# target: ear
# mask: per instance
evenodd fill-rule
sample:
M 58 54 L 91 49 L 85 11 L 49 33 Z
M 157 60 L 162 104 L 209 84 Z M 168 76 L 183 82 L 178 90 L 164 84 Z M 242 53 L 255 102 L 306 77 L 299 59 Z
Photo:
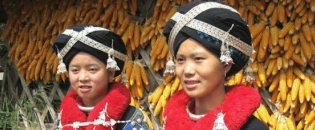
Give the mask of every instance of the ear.
M 224 65 L 224 71 L 226 75 L 228 71 L 229 72 L 232 66 L 232 64 L 227 64 L 229 65 Z
M 114 81 L 115 75 L 115 70 L 111 69 L 108 70 L 108 75 L 109 83 L 112 83 Z

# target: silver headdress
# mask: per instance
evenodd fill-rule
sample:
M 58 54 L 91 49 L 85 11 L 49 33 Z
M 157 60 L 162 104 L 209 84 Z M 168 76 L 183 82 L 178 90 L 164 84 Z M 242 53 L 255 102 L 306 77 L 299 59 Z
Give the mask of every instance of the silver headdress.
M 110 30 L 103 28 L 99 27 L 87 26 L 89 27 L 85 27 L 82 31 L 78 32 L 72 29 L 67 29 L 61 34 L 66 35 L 71 37 L 61 51 L 57 50 L 59 61 L 60 62 L 58 68 L 57 73 L 62 73 L 66 72 L 66 66 L 64 62 L 63 63 L 63 59 L 65 56 L 75 44 L 79 41 L 88 46 L 101 51 L 108 54 L 107 67 L 108 69 L 112 69 L 119 70 L 119 66 L 118 68 L 117 63 L 114 59 L 115 58 L 117 58 L 123 61 L 125 61 L 126 58 L 127 60 L 127 56 L 113 49 L 113 44 L 111 48 L 107 46 L 86 36 L 87 35 L 92 32 L 99 31 L 110 31 Z
M 229 6 L 214 2 L 206 2 L 198 5 L 194 7 L 187 12 L 183 14 L 179 12 L 176 12 L 171 19 L 176 22 L 175 23 L 171 30 L 169 34 L 169 38 L 168 45 L 169 43 L 169 48 L 173 57 L 174 57 L 174 43 L 176 38 L 178 34 L 182 29 L 183 27 L 187 27 L 189 28 L 208 35 L 222 41 L 221 46 L 221 50 L 220 59 L 223 63 L 228 64 L 233 63 L 233 59 L 231 57 L 231 53 L 229 48 L 232 47 L 245 55 L 249 57 L 251 56 L 253 50 L 252 46 L 251 46 L 247 44 L 243 41 L 229 33 L 234 26 L 233 24 L 228 31 L 223 30 L 213 25 L 208 23 L 201 20 L 196 19 L 197 16 L 205 11 L 209 10 L 210 9 L 225 9 L 235 13 L 239 14 L 238 11 Z M 169 64 L 172 65 L 171 62 L 173 61 L 169 61 Z M 174 71 L 169 71 L 167 67 L 167 69 L 170 73 Z

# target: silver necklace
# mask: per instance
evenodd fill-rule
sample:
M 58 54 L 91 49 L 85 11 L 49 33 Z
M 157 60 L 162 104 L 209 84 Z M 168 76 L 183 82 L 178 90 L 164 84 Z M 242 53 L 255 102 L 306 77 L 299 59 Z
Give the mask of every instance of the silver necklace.
M 78 104 L 78 106 L 81 111 L 88 112 L 92 111 L 94 108 L 95 107 L 85 107 Z
M 206 114 L 202 114 L 200 115 L 194 114 L 190 112 L 189 107 L 190 106 L 192 102 L 190 101 L 186 106 L 186 110 L 188 114 L 188 115 L 190 118 L 191 119 L 195 121 L 196 121 L 204 117 Z

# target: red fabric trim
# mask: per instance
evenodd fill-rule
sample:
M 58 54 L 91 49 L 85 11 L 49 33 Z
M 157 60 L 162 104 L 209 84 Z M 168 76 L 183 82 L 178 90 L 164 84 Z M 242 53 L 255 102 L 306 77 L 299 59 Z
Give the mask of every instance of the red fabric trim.
M 129 105 L 130 101 L 130 94 L 127 88 L 122 84 L 114 84 L 111 89 L 108 93 L 94 108 L 90 113 L 88 116 L 78 108 L 78 103 L 76 99 L 77 99 L 78 95 L 72 90 L 67 93 L 67 94 L 64 98 L 61 104 L 61 112 L 62 110 L 61 121 L 62 125 L 68 124 L 72 124 L 74 122 L 80 122 L 93 121 L 98 118 L 99 115 L 101 111 L 105 108 L 105 104 L 108 103 L 107 111 L 109 116 L 113 119 L 118 120 L 120 119 Z M 96 126 L 95 127 L 95 130 L 108 130 L 112 129 L 110 127 Z M 93 125 L 89 125 L 91 126 L 83 127 L 76 130 L 92 130 L 94 127 Z M 64 127 L 63 130 L 73 130 L 73 128 L 71 127 Z
M 213 128 L 213 124 L 217 116 L 217 114 L 221 112 L 225 114 L 224 119 L 225 123 L 229 130 L 239 130 L 247 121 L 254 111 L 258 108 L 260 104 L 261 98 L 258 92 L 253 88 L 243 85 L 239 85 L 237 86 L 233 86 L 225 95 L 223 103 L 212 110 L 206 114 L 206 116 L 196 121 L 191 120 L 188 115 L 186 111 L 186 106 L 190 99 L 190 98 L 183 90 L 176 93 L 170 100 L 167 104 L 164 114 L 166 120 L 165 129 L 168 130 L 184 129 L 189 130 L 200 130 L 211 129 Z

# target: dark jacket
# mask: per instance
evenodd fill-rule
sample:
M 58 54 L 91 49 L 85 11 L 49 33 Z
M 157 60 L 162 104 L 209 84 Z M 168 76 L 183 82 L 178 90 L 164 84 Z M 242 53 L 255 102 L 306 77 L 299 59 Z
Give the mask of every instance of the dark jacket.
M 133 106 L 129 106 L 125 112 L 122 118 L 122 120 L 130 120 L 143 119 L 145 118 L 140 109 L 137 108 Z M 135 128 L 139 129 L 142 128 L 146 130 L 150 129 L 149 128 L 147 124 L 145 123 L 147 122 L 134 122 L 134 124 L 130 122 L 131 123 L 127 123 L 117 124 L 116 126 L 116 130 L 127 130 Z
M 251 116 L 247 122 L 241 129 L 242 130 L 269 130 L 268 126 L 254 116 Z

